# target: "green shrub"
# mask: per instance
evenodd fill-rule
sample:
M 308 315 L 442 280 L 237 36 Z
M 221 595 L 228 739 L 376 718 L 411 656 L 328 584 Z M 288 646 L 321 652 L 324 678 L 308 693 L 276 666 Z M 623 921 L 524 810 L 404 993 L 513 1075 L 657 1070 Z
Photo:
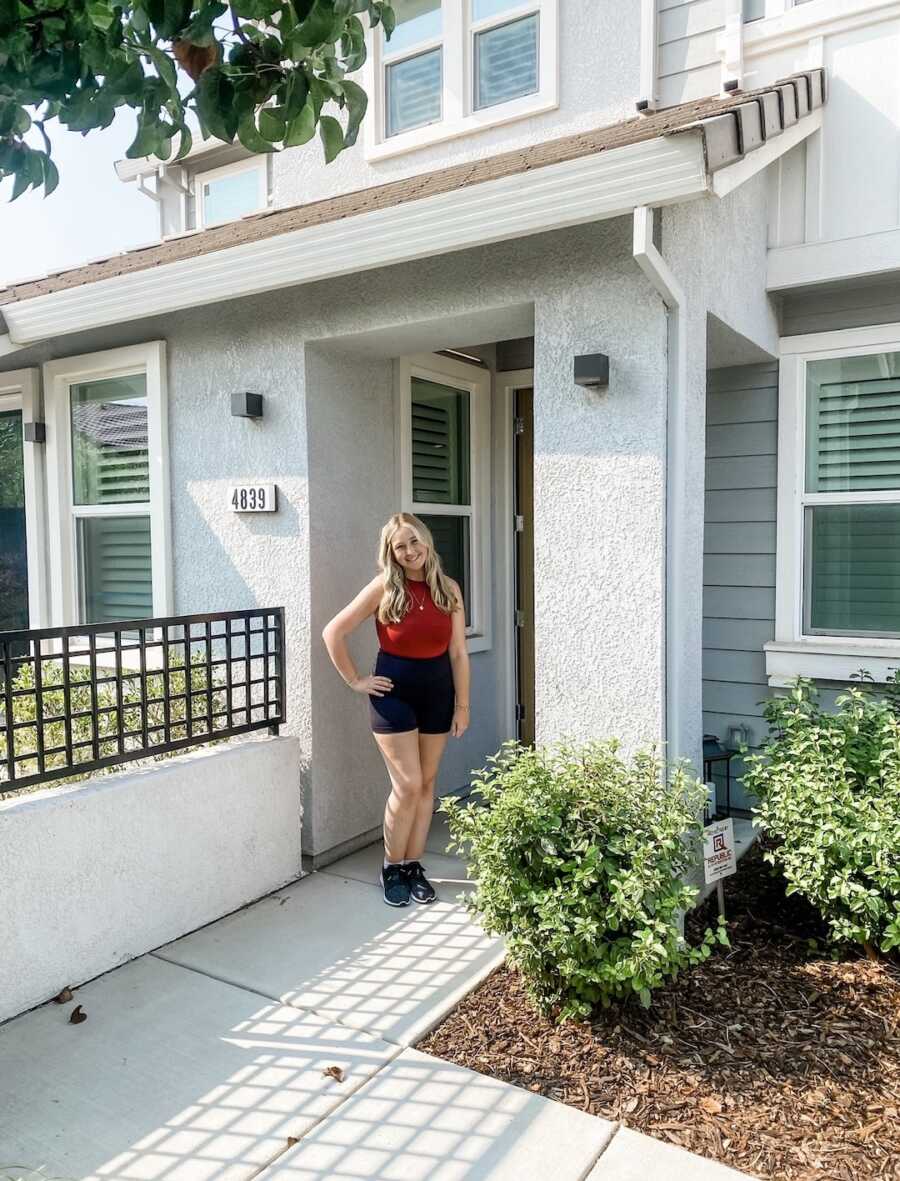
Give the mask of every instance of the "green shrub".
M 474 779 L 474 803 L 444 802 L 454 847 L 466 849 L 477 887 L 468 904 L 487 930 L 505 937 L 510 960 L 521 973 L 532 998 L 543 1012 L 557 1011 L 560 1020 L 589 1013 L 594 1005 L 635 995 L 647 1007 L 653 991 L 685 967 L 707 957 L 717 935 L 708 930 L 701 945 L 689 948 L 681 933 L 681 917 L 697 895 L 682 879 L 697 857 L 690 838 L 696 840 L 705 788 L 679 765 L 665 783 L 665 767 L 655 753 L 644 752 L 625 762 L 615 741 L 534 750 L 507 744 Z M 719 940 L 727 944 L 725 929 L 720 927 Z
M 835 713 L 823 712 L 813 683 L 800 679 L 789 695 L 768 700 L 764 711 L 772 733 L 759 754 L 747 756 L 744 785 L 759 798 L 754 822 L 775 842 L 766 857 L 787 879 L 787 892 L 800 894 L 819 910 L 835 942 L 875 945 L 885 952 L 900 946 L 900 720 L 889 702 L 855 686 L 839 697 Z

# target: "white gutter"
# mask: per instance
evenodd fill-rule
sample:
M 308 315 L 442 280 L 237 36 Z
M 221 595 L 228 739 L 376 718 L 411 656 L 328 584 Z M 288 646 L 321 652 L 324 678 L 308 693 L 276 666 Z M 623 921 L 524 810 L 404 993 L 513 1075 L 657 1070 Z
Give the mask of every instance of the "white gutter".
M 12 341 L 9 333 L 0 334 L 0 359 L 27 346 Z
M 656 111 L 657 106 L 658 58 L 658 0 L 641 0 L 640 43 L 640 96 L 639 109 L 644 112 Z
M 685 613 L 685 595 L 684 556 L 687 550 L 685 521 L 686 409 L 687 362 L 685 317 L 683 311 L 685 295 L 677 279 L 653 243 L 654 210 L 643 205 L 634 210 L 633 235 L 633 257 L 659 294 L 667 309 L 668 355 L 668 383 L 666 437 L 665 642 L 665 740 L 669 760 L 696 754 L 683 748 L 684 734 L 681 690 L 685 662 L 680 625 Z
M 22 344 L 143 317 L 260 293 L 612 217 L 629 215 L 638 204 L 659 205 L 700 196 L 709 190 L 702 130 L 660 137 L 384 208 L 363 212 L 246 243 L 156 265 L 6 304 L 2 309 L 12 341 Z

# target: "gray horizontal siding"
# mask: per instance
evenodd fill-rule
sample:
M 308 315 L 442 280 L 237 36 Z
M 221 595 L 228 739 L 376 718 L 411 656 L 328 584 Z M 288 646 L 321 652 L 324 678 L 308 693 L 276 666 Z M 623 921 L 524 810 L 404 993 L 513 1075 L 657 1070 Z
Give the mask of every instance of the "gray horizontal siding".
M 719 94 L 721 82 L 721 61 L 717 49 L 718 39 L 724 26 L 725 0 L 658 0 L 658 97 L 664 107 L 701 97 Z
M 900 322 L 900 282 L 893 281 L 821 292 L 798 293 L 784 296 L 781 309 L 782 331 L 785 336 L 845 329 L 870 325 Z
M 774 636 L 776 511 L 777 365 L 764 364 L 711 371 L 708 377 L 707 406 L 706 512 L 704 547 L 703 708 L 704 733 L 714 733 L 725 743 L 731 726 L 748 725 L 754 747 L 764 739 L 767 729 L 762 714 L 768 691 L 763 645 Z M 740 786 L 740 760 L 733 761 L 732 805 L 746 808 L 750 802 Z M 720 801 L 724 804 L 724 774 L 716 773 Z

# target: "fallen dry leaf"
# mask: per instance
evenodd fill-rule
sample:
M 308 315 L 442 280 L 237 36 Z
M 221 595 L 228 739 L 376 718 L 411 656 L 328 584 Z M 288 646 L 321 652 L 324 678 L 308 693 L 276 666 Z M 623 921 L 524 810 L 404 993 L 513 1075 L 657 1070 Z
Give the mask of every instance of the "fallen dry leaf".
M 344 1072 L 339 1066 L 333 1065 L 327 1068 L 322 1072 L 324 1076 L 331 1077 L 339 1082 L 343 1082 L 345 1077 Z
M 53 1002 L 59 1004 L 67 1003 L 73 999 L 73 993 L 70 987 L 66 986 L 53 998 Z
M 287 1145 L 289 1148 L 295 1145 L 299 1142 L 299 1137 L 287 1136 Z
M 707 1096 L 700 1099 L 699 1105 L 702 1110 L 710 1114 L 720 1114 L 723 1110 L 723 1104 L 716 1098 Z
M 79 1005 L 70 1013 L 69 1022 L 73 1024 L 78 1024 L 87 1020 L 87 1015 L 83 1010 L 81 1005 Z

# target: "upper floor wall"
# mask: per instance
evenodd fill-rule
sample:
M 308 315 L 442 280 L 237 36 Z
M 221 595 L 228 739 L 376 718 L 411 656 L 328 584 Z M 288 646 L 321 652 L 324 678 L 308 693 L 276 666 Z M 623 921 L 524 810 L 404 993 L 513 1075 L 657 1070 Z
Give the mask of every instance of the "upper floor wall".
M 821 130 L 771 168 L 769 285 L 771 290 L 883 273 L 900 266 L 900 2 L 885 0 L 658 0 L 658 100 L 661 106 L 721 92 L 730 81 L 745 89 L 768 85 L 798 70 L 825 67 L 828 84 L 828 102 Z M 858 242 L 866 238 L 872 250 L 860 250 Z
M 368 62 L 356 78 L 371 98 L 359 143 L 326 166 L 318 136 L 305 145 L 271 154 L 267 159 L 251 156 L 241 147 L 198 142 L 183 163 L 158 169 L 156 161 L 119 162 L 119 177 L 133 180 L 143 168 L 146 188 L 158 204 L 162 237 L 201 228 L 270 206 L 283 207 L 322 199 L 611 124 L 635 115 L 635 103 L 641 96 L 641 45 L 648 23 L 638 0 L 393 0 L 398 23 L 391 40 L 385 43 L 381 29 L 370 31 Z

